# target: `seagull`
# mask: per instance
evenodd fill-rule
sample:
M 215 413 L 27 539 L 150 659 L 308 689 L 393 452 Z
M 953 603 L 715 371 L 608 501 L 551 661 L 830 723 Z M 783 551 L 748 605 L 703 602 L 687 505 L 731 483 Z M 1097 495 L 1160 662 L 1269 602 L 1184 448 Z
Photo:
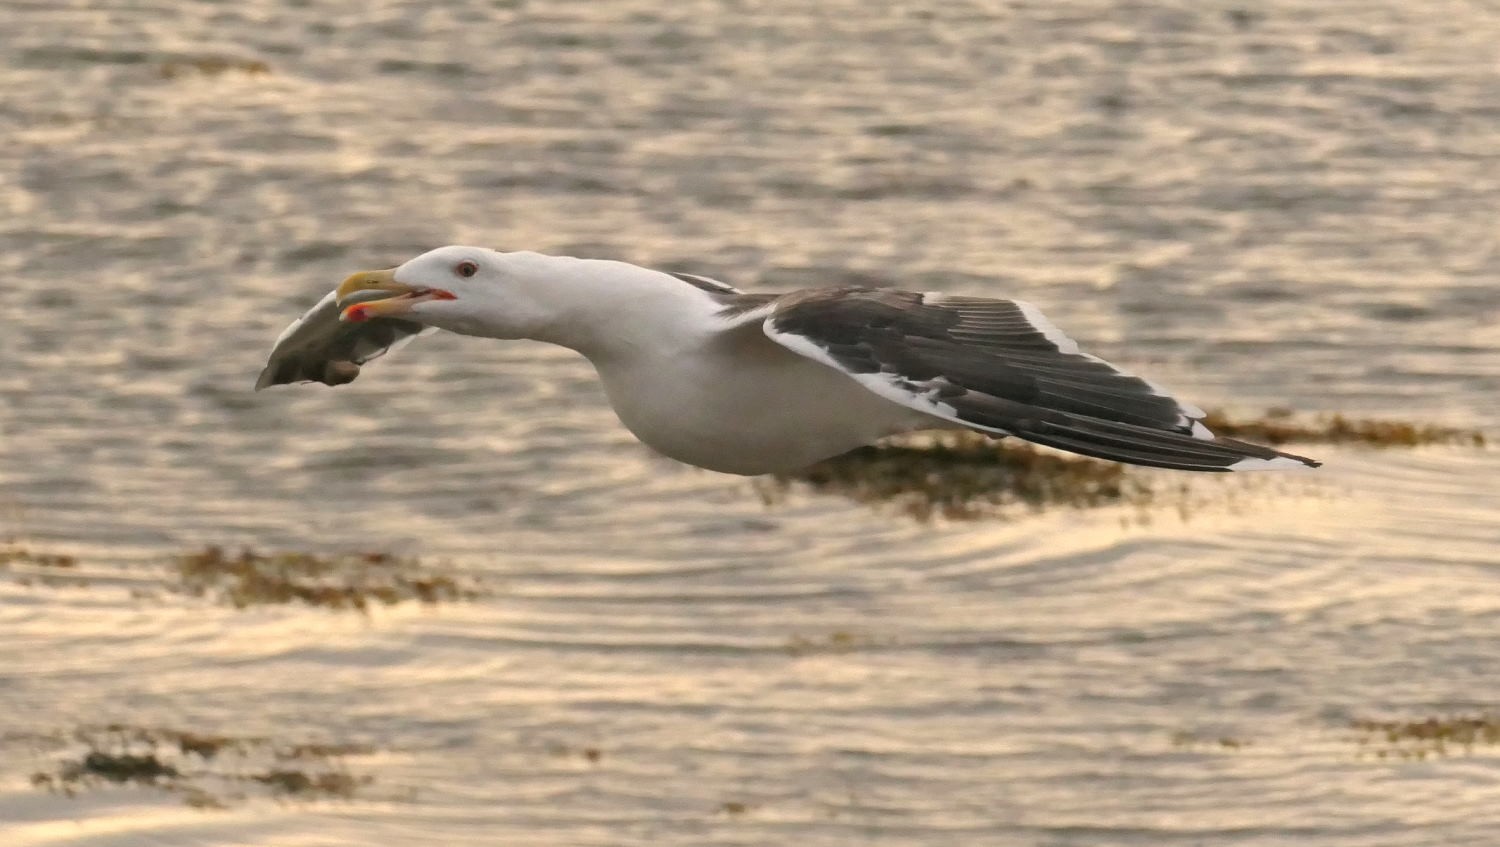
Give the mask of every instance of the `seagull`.
M 594 366 L 617 417 L 640 441 L 669 458 L 714 471 L 745 475 L 793 471 L 892 435 L 919 430 L 966 429 L 1116 462 L 1187 471 L 1237 471 L 1318 467 L 1315 460 L 1216 435 L 1204 423 L 1205 412 L 1150 382 L 1084 352 L 1036 307 L 1024 301 L 858 286 L 812 288 L 778 294 L 746 293 L 709 277 L 660 271 L 616 261 L 446 245 L 390 269 L 352 274 L 279 337 L 255 388 L 297 382 L 347 383 L 359 375 L 361 365 L 434 329 L 493 339 L 527 339 L 560 345 L 580 353 Z

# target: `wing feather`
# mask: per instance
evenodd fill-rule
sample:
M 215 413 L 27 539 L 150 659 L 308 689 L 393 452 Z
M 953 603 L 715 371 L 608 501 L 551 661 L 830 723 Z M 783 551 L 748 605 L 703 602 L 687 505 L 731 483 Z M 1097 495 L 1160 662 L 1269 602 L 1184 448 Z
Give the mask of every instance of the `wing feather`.
M 1315 466 L 1317 462 L 1237 440 L 1216 437 L 1201 421 L 1204 411 L 1176 399 L 1159 386 L 1086 353 L 1032 305 L 1019 301 L 849 287 L 795 292 L 775 300 L 762 325 L 766 335 L 789 349 L 842 371 L 881 396 L 936 417 L 996 435 L 1012 435 L 1044 445 L 1104 459 L 1183 470 L 1212 471 Z

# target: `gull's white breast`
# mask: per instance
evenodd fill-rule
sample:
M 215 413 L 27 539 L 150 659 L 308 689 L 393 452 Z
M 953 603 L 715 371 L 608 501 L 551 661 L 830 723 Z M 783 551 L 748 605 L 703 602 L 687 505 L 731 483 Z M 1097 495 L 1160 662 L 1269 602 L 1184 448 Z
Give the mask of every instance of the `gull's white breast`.
M 670 458 L 720 472 L 750 475 L 796 469 L 899 432 L 943 426 L 947 423 L 878 397 L 844 374 L 792 352 L 766 338 L 757 324 L 743 329 L 706 337 L 691 347 L 593 361 L 619 420 L 641 441 Z

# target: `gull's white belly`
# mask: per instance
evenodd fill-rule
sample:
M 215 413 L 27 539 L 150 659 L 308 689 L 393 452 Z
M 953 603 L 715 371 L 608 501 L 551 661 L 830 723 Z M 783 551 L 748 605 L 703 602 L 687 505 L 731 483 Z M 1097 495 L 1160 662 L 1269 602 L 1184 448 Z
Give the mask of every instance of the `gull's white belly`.
M 947 423 L 878 397 L 846 375 L 791 352 L 762 337 L 757 342 L 736 345 L 734 349 L 712 348 L 685 355 L 596 364 L 608 397 L 622 423 L 641 441 L 670 458 L 716 471 L 749 475 L 797 469 L 892 434 Z

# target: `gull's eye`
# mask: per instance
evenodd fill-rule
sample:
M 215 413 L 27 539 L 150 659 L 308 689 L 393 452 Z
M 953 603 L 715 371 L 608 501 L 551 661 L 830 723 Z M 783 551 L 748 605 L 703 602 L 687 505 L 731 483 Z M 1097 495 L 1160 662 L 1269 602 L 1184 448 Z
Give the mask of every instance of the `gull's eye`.
M 465 278 L 473 277 L 478 271 L 478 267 L 476 263 L 472 261 L 465 260 L 458 263 L 454 266 L 454 272 L 459 276 Z

